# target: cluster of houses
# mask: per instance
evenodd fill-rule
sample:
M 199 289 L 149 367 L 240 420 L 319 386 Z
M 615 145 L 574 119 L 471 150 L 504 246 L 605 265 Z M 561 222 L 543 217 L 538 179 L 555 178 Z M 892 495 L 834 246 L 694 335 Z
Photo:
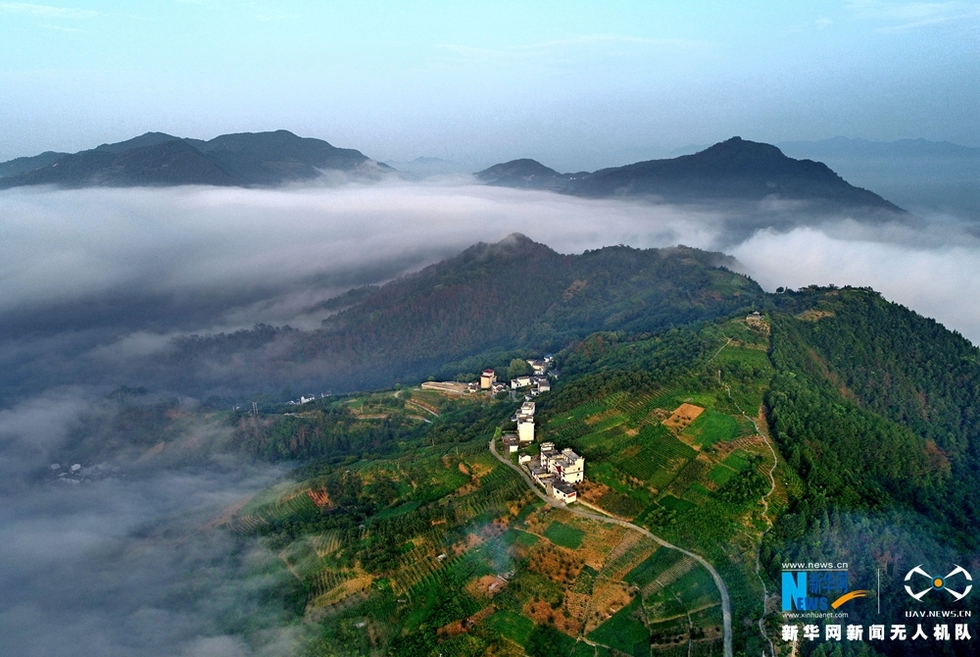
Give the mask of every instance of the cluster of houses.
M 552 356 L 546 355 L 543 359 L 527 359 L 533 374 L 517 376 L 508 382 L 498 381 L 494 369 L 486 369 L 481 372 L 479 381 L 467 384 L 431 381 L 422 384 L 422 388 L 453 394 L 484 393 L 493 395 L 509 391 L 516 393 L 520 391 L 524 396 L 524 401 L 512 419 L 517 425 L 516 433 L 503 436 L 501 440 L 506 454 L 515 454 L 535 441 L 535 418 L 536 404 L 533 398 L 552 389 L 549 374 L 553 361 Z M 577 501 L 576 485 L 584 480 L 584 458 L 570 449 L 556 450 L 553 442 L 541 443 L 540 455 L 519 454 L 518 459 L 519 465 L 527 469 L 534 481 L 543 487 L 547 494 L 558 500 L 568 503 Z M 550 376 L 558 376 L 552 371 Z
M 469 383 L 468 392 L 487 391 L 492 394 L 511 390 L 515 391 L 527 389 L 527 393 L 532 397 L 551 390 L 551 381 L 547 374 L 553 362 L 552 355 L 547 355 L 542 359 L 530 359 L 526 361 L 532 369 L 533 374 L 516 376 L 508 382 L 498 381 L 494 369 L 485 369 L 481 373 L 479 382 Z
M 422 389 L 435 390 L 445 394 L 453 394 L 457 395 L 483 393 L 494 395 L 503 392 L 522 392 L 527 400 L 540 394 L 551 390 L 551 380 L 548 375 L 553 360 L 550 354 L 541 359 L 530 359 L 526 361 L 532 368 L 533 374 L 517 376 L 509 381 L 498 381 L 496 372 L 492 369 L 485 369 L 481 373 L 478 381 L 467 384 L 463 383 L 444 381 L 428 381 L 421 384 Z M 557 377 L 557 372 L 552 372 L 551 376 Z
M 528 454 L 519 454 L 518 459 L 519 465 L 527 469 L 533 480 L 544 488 L 548 495 L 566 503 L 576 502 L 577 498 L 576 484 L 584 481 L 584 457 L 577 454 L 571 449 L 557 450 L 552 442 L 541 443 L 540 454 L 536 458 Z M 536 373 L 532 376 L 518 377 L 511 381 L 511 390 L 535 386 L 513 418 L 517 425 L 517 433 L 502 437 L 505 453 L 512 454 L 534 442 L 534 419 L 536 404 L 530 399 L 533 395 L 550 390 L 550 382 L 546 375 L 551 359 L 547 357 L 542 360 L 528 361 Z M 483 373 L 492 382 L 492 369 Z
M 534 480 L 545 489 L 549 495 L 566 503 L 575 502 L 577 498 L 577 492 L 573 484 L 584 482 L 584 457 L 575 453 L 572 449 L 568 448 L 558 451 L 552 442 L 541 443 L 541 449 L 538 457 L 534 458 L 525 454 L 518 457 L 519 463 L 528 470 Z
M 290 400 L 284 403 L 286 405 L 302 405 L 316 400 L 317 399 L 316 395 L 311 393 L 309 396 L 303 395 L 302 394 L 298 400 Z M 320 393 L 319 400 L 330 396 L 330 393 Z M 234 409 L 238 410 L 237 405 Z
M 517 434 L 504 436 L 502 440 L 506 453 L 510 454 L 515 453 L 521 448 L 526 446 L 534 442 L 534 417 L 536 405 L 534 401 L 525 401 L 520 408 L 517 414 L 512 418 L 517 424 Z
M 80 464 L 76 463 L 70 466 L 63 466 L 59 463 L 52 463 L 49 467 L 51 474 L 56 476 L 58 481 L 68 484 L 90 483 L 94 479 L 100 479 L 112 476 L 118 474 L 120 470 L 117 466 L 111 466 L 105 463 L 84 467 Z

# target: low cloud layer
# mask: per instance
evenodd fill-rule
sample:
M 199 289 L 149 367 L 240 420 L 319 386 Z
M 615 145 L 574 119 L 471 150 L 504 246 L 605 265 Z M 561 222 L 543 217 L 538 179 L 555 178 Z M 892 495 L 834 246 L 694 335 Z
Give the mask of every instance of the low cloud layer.
M 436 183 L 255 190 L 183 187 L 167 189 L 12 190 L 0 194 L 0 212 L 5 254 L 0 264 L 2 329 L 9 334 L 75 331 L 115 324 L 131 332 L 201 331 L 252 326 L 256 321 L 316 325 L 321 317 L 304 317 L 304 309 L 351 286 L 384 280 L 454 254 L 478 240 L 495 241 L 516 230 L 565 253 L 622 242 L 639 248 L 681 244 L 736 253 L 754 276 L 767 285 L 823 283 L 870 284 L 923 312 L 980 339 L 980 319 L 960 310 L 948 315 L 948 303 L 921 304 L 946 284 L 953 269 L 958 283 L 968 284 L 980 251 L 976 237 L 957 221 L 939 218 L 905 224 L 859 224 L 845 217 L 807 216 L 794 204 L 741 207 L 708 206 L 696 208 L 623 201 L 587 200 L 553 194 L 478 186 L 461 177 Z
M 0 371 L 0 385 L 9 396 L 22 390 L 36 393 L 52 385 L 119 384 L 125 365 L 166 347 L 173 336 L 235 330 L 263 323 L 310 329 L 319 325 L 325 314 L 316 304 L 354 286 L 384 281 L 452 255 L 478 241 L 496 241 L 516 230 L 567 254 L 612 244 L 653 247 L 681 244 L 730 253 L 767 289 L 815 284 L 868 285 L 980 343 L 980 309 L 964 300 L 980 295 L 980 243 L 978 227 L 950 217 L 909 218 L 901 221 L 814 214 L 798 203 L 773 201 L 761 204 L 681 206 L 635 201 L 589 200 L 549 193 L 478 186 L 467 176 L 416 183 L 341 184 L 273 190 L 203 188 L 50 190 L 21 188 L 0 193 L 0 223 L 6 254 L 0 262 Z
M 78 431 L 92 420 L 112 421 L 111 405 L 86 391 L 77 388 L 54 390 L 0 412 L 0 491 L 4 501 L 0 515 L 0 654 L 45 657 L 86 655 L 157 657 L 285 654 L 284 648 L 294 644 L 295 630 L 280 630 L 282 608 L 262 602 L 261 590 L 275 585 L 275 554 L 223 530 L 204 531 L 209 521 L 283 475 L 282 468 L 244 463 L 231 456 L 201 452 L 193 465 L 166 460 L 134 462 L 124 451 L 106 464 L 113 470 L 94 468 L 91 461 L 81 458 L 85 478 L 57 476 L 49 461 L 68 454 L 78 456 Z M 246 624 L 252 631 L 248 643 L 239 635 Z M 65 462 L 60 471 L 66 474 L 73 459 Z M 185 435 L 197 433 L 195 427 L 188 426 Z

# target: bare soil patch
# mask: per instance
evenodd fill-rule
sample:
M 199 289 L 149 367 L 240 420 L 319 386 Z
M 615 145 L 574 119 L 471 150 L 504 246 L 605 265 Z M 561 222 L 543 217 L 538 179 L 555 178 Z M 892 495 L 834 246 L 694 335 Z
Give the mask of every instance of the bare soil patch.
M 308 489 L 306 492 L 314 504 L 321 509 L 328 506 L 332 507 L 333 505 L 326 490 L 324 489 L 316 490 Z
M 489 598 L 500 592 L 507 584 L 506 580 L 496 575 L 486 575 L 473 580 L 466 585 L 465 591 L 475 598 Z
M 835 313 L 831 311 L 811 309 L 794 316 L 798 319 L 803 321 L 816 322 L 823 318 L 835 316 Z
M 692 423 L 705 409 L 695 405 L 687 403 L 683 403 L 676 409 L 673 412 L 667 419 L 663 420 L 663 424 L 675 432 L 680 432 Z

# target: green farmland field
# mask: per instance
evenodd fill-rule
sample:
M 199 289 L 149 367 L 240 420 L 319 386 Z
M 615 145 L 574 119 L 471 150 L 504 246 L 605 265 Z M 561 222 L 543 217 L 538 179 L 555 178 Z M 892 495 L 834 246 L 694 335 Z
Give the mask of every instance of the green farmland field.
M 556 521 L 551 523 L 544 533 L 544 536 L 557 545 L 572 549 L 576 549 L 580 546 L 585 533 L 578 529 L 568 526 Z

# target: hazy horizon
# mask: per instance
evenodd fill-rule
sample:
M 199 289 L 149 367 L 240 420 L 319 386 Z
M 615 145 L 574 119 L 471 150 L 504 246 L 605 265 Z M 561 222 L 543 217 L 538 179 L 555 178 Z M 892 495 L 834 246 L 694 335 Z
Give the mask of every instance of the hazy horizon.
M 228 132 L 287 129 L 361 151 L 379 161 L 406 161 L 422 156 L 488 164 L 528 156 L 565 171 L 592 169 L 665 154 L 687 145 L 713 143 L 735 135 L 768 143 L 847 136 L 886 141 L 919 137 L 979 147 L 980 67 L 975 66 L 980 7 L 976 2 L 828 1 L 770 8 L 705 2 L 666 6 L 635 1 L 597 8 L 587 3 L 430 3 L 317 3 L 148 2 L 135 9 L 107 0 L 71 2 L 0 2 L 0 76 L 7 100 L 0 108 L 0 162 L 49 150 L 75 151 L 153 131 L 205 139 Z

